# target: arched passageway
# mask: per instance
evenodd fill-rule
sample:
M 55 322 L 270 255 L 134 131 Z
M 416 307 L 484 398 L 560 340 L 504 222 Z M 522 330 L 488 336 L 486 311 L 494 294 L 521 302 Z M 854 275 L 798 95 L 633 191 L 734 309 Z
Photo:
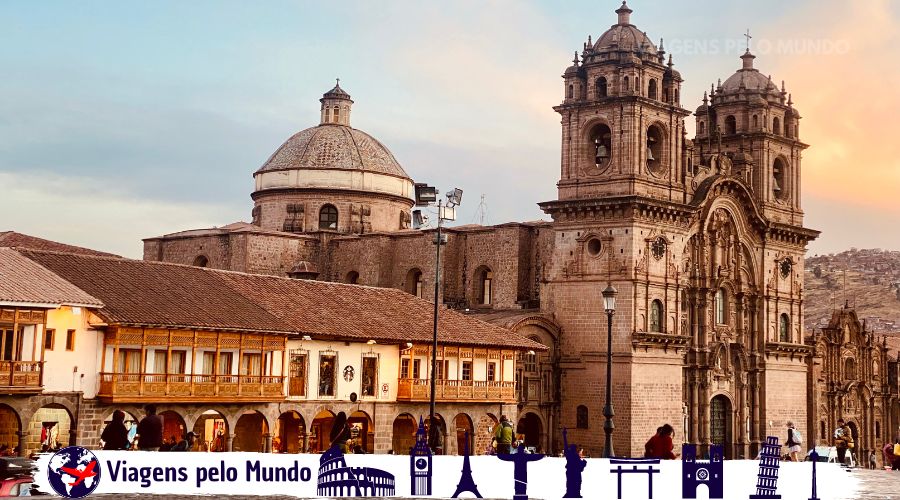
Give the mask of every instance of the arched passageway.
M 367 413 L 363 411 L 354 411 L 348 418 L 348 424 L 350 427 L 353 444 L 350 449 L 355 452 L 374 453 L 374 426 L 371 419 Z
M 302 415 L 295 411 L 288 411 L 280 415 L 275 424 L 275 428 L 272 451 L 278 453 L 301 453 L 305 451 L 306 431 L 306 425 Z
M 38 409 L 32 417 L 29 423 L 25 446 L 25 455 L 29 455 L 34 452 L 54 450 L 65 447 L 72 443 L 72 436 L 75 430 L 72 417 L 67 408 L 57 404 L 49 404 Z
M 0 448 L 3 454 L 12 453 L 19 454 L 21 447 L 20 439 L 21 423 L 18 413 L 9 406 L 4 404 L 0 404 Z
M 409 454 L 411 449 L 415 444 L 415 436 L 418 426 L 418 422 L 411 414 L 404 413 L 395 418 L 392 428 L 392 449 L 394 454 L 401 455 L 405 455 Z
M 471 419 L 466 413 L 461 413 L 454 418 L 456 443 L 456 455 L 462 455 L 465 453 L 466 439 L 466 435 L 468 435 L 468 446 L 470 454 L 474 453 L 474 427 Z
M 198 442 L 197 449 L 201 451 L 211 451 L 216 452 L 229 451 L 230 439 L 230 430 L 224 416 L 216 410 L 207 410 L 198 417 L 193 429 Z
M 235 425 L 235 433 L 233 445 L 233 451 L 254 452 L 266 452 L 270 451 L 266 441 L 269 434 L 269 426 L 265 417 L 260 413 L 256 411 L 247 411 L 238 419 Z
M 322 410 L 315 417 L 310 427 L 309 442 L 309 447 L 308 451 L 311 453 L 321 453 L 328 449 L 330 445 L 330 434 L 335 418 L 335 414 L 328 410 Z
M 532 448 L 537 452 L 542 451 L 541 440 L 543 432 L 543 426 L 539 417 L 534 412 L 529 412 L 519 419 L 516 430 L 517 437 L 522 440 L 525 446 Z

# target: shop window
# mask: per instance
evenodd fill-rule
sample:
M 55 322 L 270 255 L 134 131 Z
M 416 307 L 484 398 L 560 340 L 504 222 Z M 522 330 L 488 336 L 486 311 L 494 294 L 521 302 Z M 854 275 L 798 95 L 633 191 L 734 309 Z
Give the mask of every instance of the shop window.
M 367 355 L 362 358 L 361 395 L 363 396 L 372 397 L 376 395 L 377 379 L 377 364 L 378 358 L 374 355 Z
M 336 354 L 326 354 L 320 354 L 319 367 L 319 396 L 335 396 L 336 374 Z

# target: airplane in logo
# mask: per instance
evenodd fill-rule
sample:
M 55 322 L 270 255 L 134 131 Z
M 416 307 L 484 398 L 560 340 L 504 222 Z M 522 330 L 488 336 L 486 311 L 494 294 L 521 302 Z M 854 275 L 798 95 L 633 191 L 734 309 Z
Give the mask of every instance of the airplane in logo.
M 63 471 L 73 476 L 77 478 L 74 483 L 69 483 L 69 486 L 76 486 L 81 483 L 84 479 L 95 476 L 98 474 L 93 470 L 97 462 L 98 461 L 94 460 L 87 464 L 84 470 L 80 471 L 76 469 L 65 467 L 59 468 Z

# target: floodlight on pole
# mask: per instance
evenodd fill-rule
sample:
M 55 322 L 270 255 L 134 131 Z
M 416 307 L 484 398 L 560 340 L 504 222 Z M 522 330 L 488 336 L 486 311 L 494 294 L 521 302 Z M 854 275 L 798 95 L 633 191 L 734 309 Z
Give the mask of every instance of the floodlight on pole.
M 450 207 L 455 207 L 461 204 L 461 202 L 463 191 L 459 188 L 455 188 L 446 194 L 447 200 L 447 205 Z

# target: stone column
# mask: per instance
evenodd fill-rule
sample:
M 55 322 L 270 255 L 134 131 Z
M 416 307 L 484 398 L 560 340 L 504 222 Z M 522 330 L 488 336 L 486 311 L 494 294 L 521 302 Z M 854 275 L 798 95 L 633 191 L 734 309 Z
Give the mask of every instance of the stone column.
M 21 429 L 15 433 L 18 439 L 18 450 L 15 456 L 22 457 L 27 456 L 25 452 L 25 447 L 26 439 L 28 435 L 28 431 Z
M 267 433 L 263 435 L 265 441 L 264 442 L 264 448 L 263 452 L 267 453 L 271 453 L 272 451 L 273 437 L 271 433 Z
M 226 431 L 225 436 L 225 443 L 224 443 L 226 452 L 227 451 L 234 451 L 233 449 L 233 445 L 234 437 L 236 437 L 236 434 L 228 433 Z

